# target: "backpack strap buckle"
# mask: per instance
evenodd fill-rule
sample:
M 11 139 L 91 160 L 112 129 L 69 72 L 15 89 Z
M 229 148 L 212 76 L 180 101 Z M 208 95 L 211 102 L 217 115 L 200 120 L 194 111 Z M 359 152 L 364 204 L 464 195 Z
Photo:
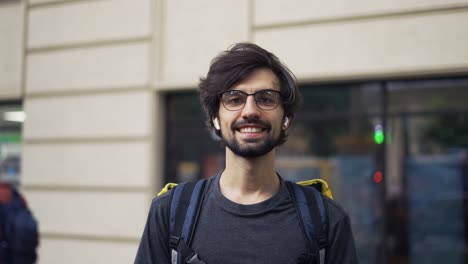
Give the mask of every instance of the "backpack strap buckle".
M 176 236 L 171 236 L 170 239 L 170 247 L 173 249 L 177 249 L 180 242 L 181 238 Z
M 175 236 L 171 236 L 170 239 L 170 243 L 172 259 L 172 264 L 176 264 L 179 256 L 179 253 L 182 258 L 182 263 L 193 264 L 206 264 L 202 259 L 201 261 L 198 255 L 193 249 L 188 246 L 183 238 Z
M 185 262 L 188 264 L 207 264 L 202 260 L 200 260 L 197 253 L 195 252 L 194 251 L 191 257 L 190 256 L 185 259 Z

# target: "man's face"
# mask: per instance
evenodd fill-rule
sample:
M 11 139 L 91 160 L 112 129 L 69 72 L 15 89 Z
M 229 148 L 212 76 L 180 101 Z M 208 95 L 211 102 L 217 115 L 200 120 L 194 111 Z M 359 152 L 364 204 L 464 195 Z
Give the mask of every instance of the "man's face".
M 276 108 L 272 110 L 264 110 L 259 108 L 255 100 L 254 96 L 248 96 L 244 106 L 236 111 L 229 111 L 220 102 L 219 111 L 219 122 L 221 130 L 222 138 L 227 147 L 236 155 L 249 158 L 262 156 L 270 152 L 278 143 L 280 137 L 283 121 L 284 111 L 281 100 Z M 280 91 L 278 79 L 271 70 L 262 68 L 253 71 L 246 79 L 233 86 L 228 90 L 236 90 L 251 94 L 261 90 L 271 90 Z

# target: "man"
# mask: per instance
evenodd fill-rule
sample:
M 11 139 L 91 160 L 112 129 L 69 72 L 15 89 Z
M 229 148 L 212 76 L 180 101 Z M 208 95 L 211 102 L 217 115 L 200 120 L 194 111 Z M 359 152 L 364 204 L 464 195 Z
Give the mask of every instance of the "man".
M 287 133 L 301 98 L 292 73 L 271 53 L 254 44 L 248 43 L 239 43 L 215 58 L 212 63 L 206 78 L 201 79 L 199 86 L 201 102 L 207 115 L 207 124 L 223 141 L 226 147 L 226 160 L 225 169 L 213 177 L 204 197 L 194 234 L 190 246 L 206 264 L 247 263 L 266 263 L 273 264 L 312 263 L 305 260 L 308 250 L 299 218 L 292 198 L 284 181 L 275 171 L 275 161 L 276 147 L 287 141 Z M 171 255 L 169 231 L 172 191 L 153 201 L 144 232 L 140 244 L 135 263 L 171 263 Z M 335 264 L 358 263 L 348 216 L 344 212 L 333 200 L 323 197 L 326 203 L 328 218 L 327 244 L 325 262 Z

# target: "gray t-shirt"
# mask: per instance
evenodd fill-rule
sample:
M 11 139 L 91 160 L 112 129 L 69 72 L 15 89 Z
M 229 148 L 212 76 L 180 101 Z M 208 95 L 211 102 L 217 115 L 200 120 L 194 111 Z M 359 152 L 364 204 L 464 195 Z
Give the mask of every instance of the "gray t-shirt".
M 261 263 L 270 264 L 295 264 L 302 263 L 307 252 L 306 245 L 298 217 L 286 186 L 282 183 L 279 192 L 269 199 L 260 203 L 251 205 L 243 205 L 234 203 L 222 195 L 219 188 L 219 174 L 213 181 L 205 198 L 200 216 L 191 246 L 207 264 Z M 171 192 L 153 200 L 144 232 L 139 247 L 135 262 L 139 264 L 153 263 L 170 263 L 169 231 L 169 219 Z M 329 221 L 328 243 L 326 264 L 353 264 L 358 263 L 349 218 L 340 206 L 332 200 L 325 198 L 327 204 Z

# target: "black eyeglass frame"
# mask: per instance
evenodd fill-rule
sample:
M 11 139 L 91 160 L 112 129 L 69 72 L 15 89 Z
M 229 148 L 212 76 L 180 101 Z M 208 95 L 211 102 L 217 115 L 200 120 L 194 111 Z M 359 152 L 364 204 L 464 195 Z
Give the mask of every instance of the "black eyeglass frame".
M 254 99 L 257 107 L 262 110 L 269 111 L 275 110 L 281 102 L 282 100 L 282 93 L 279 91 L 271 89 L 263 89 L 252 93 L 247 93 L 243 91 L 239 90 L 228 90 L 220 93 L 219 95 L 219 99 L 224 108 L 229 111 L 238 111 L 242 109 L 245 105 L 249 96 L 254 96 Z M 243 95 L 243 103 L 238 108 L 234 109 L 229 109 L 225 104 L 225 103 L 223 99 L 224 94 L 229 93 L 231 92 L 237 92 L 242 95 Z M 260 99 L 256 96 L 264 92 L 272 92 L 276 94 L 276 98 L 277 100 L 276 104 L 272 109 L 268 108 L 266 109 L 260 105 L 259 104 Z

